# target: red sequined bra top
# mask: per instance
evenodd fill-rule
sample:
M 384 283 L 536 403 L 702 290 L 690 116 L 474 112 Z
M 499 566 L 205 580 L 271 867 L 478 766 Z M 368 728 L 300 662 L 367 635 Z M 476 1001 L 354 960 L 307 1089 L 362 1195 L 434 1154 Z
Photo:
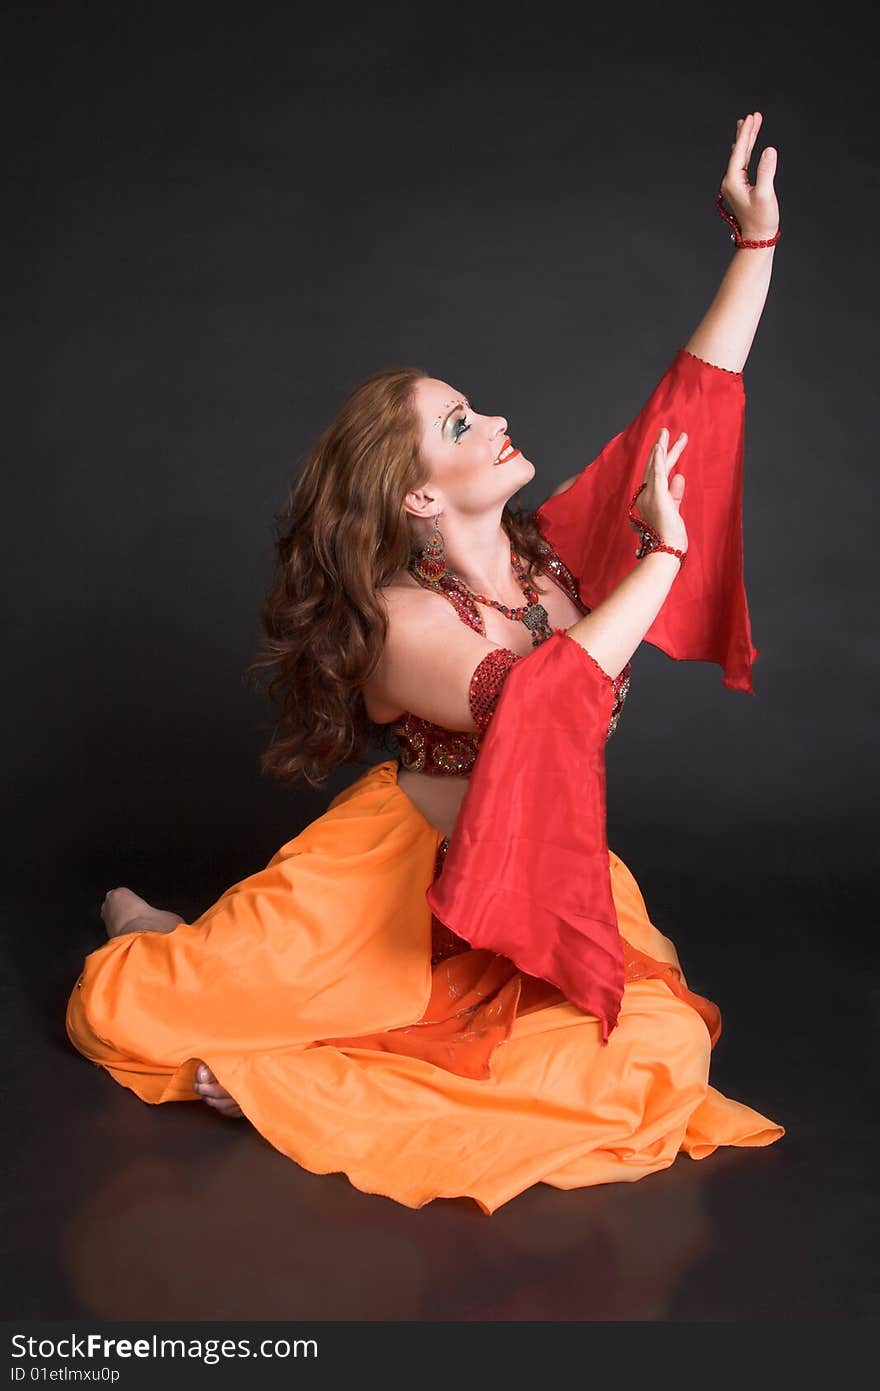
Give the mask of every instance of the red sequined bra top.
M 398 764 L 405 769 L 434 775 L 467 776 L 473 769 L 483 736 L 490 722 L 506 676 L 521 655 L 510 649 L 498 648 L 489 652 L 474 671 L 469 687 L 469 702 L 477 732 L 449 730 L 408 712 L 391 725 L 398 744 Z M 576 578 L 547 541 L 542 538 L 539 544 L 544 556 L 536 568 L 563 589 L 583 616 L 591 611 L 580 599 Z M 478 606 L 445 577 L 436 585 L 425 586 L 442 592 L 455 608 L 460 619 L 485 637 L 485 626 Z M 630 685 L 631 665 L 629 661 L 616 678 L 607 677 L 615 693 L 606 739 L 614 732 Z

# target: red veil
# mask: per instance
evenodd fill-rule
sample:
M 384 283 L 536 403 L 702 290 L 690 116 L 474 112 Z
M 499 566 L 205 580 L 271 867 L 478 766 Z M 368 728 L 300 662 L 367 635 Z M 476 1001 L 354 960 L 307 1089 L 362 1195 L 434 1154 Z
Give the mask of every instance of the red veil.
M 624 985 L 624 953 L 612 897 L 606 831 L 605 739 L 613 702 L 611 680 L 564 628 L 557 628 L 551 638 L 512 666 L 483 739 L 440 876 L 425 894 L 434 916 L 475 948 L 488 948 L 512 960 L 521 971 L 557 986 L 571 1002 L 600 1019 L 605 1041 L 616 1022 Z M 673 440 L 683 429 L 689 436 L 679 467 L 688 481 L 682 509 L 688 532 L 688 553 L 660 612 L 644 638 L 674 659 L 718 662 L 725 686 L 752 694 L 751 667 L 759 653 L 752 643 L 743 574 L 742 512 L 745 391 L 742 374 L 717 367 L 681 348 L 633 422 L 605 446 L 567 490 L 548 499 L 536 512 L 538 527 L 577 579 L 583 604 L 594 609 L 633 568 L 638 537 L 627 521 L 627 506 L 642 480 L 650 449 L 663 425 Z

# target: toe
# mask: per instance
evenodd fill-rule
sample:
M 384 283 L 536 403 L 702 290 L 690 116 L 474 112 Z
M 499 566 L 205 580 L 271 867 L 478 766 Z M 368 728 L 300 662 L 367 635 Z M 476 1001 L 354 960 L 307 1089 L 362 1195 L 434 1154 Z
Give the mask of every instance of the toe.
M 204 1083 L 198 1083 L 198 1092 L 205 1100 L 225 1100 L 229 1099 L 229 1093 L 216 1082 L 212 1084 Z
M 231 1098 L 227 1096 L 225 1099 L 216 1099 L 206 1098 L 206 1104 L 214 1110 L 225 1117 L 230 1118 L 243 1117 L 243 1113 L 237 1103 Z

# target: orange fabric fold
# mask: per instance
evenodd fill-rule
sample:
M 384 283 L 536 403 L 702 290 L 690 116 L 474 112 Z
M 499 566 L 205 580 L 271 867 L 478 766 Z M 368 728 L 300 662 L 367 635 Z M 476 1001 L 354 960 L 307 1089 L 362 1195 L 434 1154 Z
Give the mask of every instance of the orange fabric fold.
M 331 1038 L 320 1042 L 343 1048 L 375 1049 L 415 1057 L 465 1077 L 487 1078 L 491 1075 L 490 1060 L 496 1048 L 510 1037 L 515 1018 L 566 1000 L 560 990 L 541 979 L 519 972 L 513 962 L 488 950 L 466 949 L 440 963 L 433 969 L 431 998 L 423 1017 L 413 1025 L 362 1036 Z M 691 1006 L 704 1019 L 713 1048 L 721 1032 L 721 1013 L 714 1003 L 685 987 L 679 967 L 660 961 L 622 940 L 625 981 L 661 979 L 677 997 Z
M 522 982 L 513 964 L 492 952 L 468 950 L 437 965 L 433 971 L 431 999 L 422 1019 L 411 1025 L 365 1037 L 336 1038 L 323 1041 L 335 1046 L 377 1049 L 419 1058 L 465 1077 L 486 1078 L 490 1075 L 489 1061 L 495 1048 L 509 1037 L 522 990 Z
M 716 1044 L 721 1033 L 722 1023 L 720 1010 L 715 1003 L 691 990 L 686 986 L 680 966 L 672 963 L 659 961 L 644 950 L 638 950 L 622 939 L 625 979 L 627 983 L 638 980 L 661 979 L 677 997 L 689 1005 L 699 1014 L 706 1026 L 712 1048 Z

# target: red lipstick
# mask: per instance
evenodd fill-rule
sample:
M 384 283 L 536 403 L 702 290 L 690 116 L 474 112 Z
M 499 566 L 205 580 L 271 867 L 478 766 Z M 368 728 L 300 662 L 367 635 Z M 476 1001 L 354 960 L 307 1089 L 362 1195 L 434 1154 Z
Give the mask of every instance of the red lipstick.
M 520 454 L 520 450 L 513 448 L 503 459 L 499 457 L 495 459 L 495 467 L 501 463 L 505 463 Z M 504 451 L 511 446 L 511 440 L 506 437 L 500 453 L 504 455 Z

